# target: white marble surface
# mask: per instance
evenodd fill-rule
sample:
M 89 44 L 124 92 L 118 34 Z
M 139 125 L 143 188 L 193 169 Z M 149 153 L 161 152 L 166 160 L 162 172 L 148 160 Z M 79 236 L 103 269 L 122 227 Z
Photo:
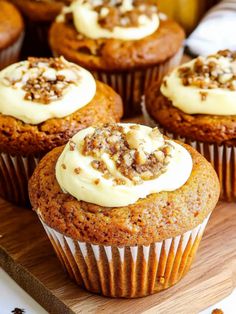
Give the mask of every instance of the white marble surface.
M 11 314 L 11 311 L 15 308 L 25 309 L 25 314 L 47 314 L 47 312 L 35 301 L 21 288 L 0 268 L 0 314 Z
M 25 310 L 25 314 L 47 314 L 47 312 L 35 301 L 22 289 L 17 285 L 0 267 L 0 314 L 10 314 L 13 309 L 17 307 Z M 236 314 L 236 289 L 229 297 L 199 314 L 211 314 L 213 309 L 218 308 L 222 309 L 224 312 L 224 314 Z M 193 314 L 191 313 L 182 313 L 185 314 Z

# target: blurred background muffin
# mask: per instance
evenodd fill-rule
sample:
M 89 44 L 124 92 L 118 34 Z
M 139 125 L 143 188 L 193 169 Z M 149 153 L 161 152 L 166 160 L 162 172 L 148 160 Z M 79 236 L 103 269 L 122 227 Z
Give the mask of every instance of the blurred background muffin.
M 131 0 L 118 2 L 110 1 L 104 3 L 101 1 L 94 2 L 90 1 L 81 2 L 80 0 L 76 0 L 68 7 L 64 8 L 63 12 L 56 20 L 51 27 L 49 38 L 52 51 L 55 56 L 63 55 L 69 60 L 83 66 L 93 72 L 96 78 L 110 85 L 122 96 L 125 107 L 125 117 L 134 115 L 140 112 L 140 101 L 146 87 L 150 85 L 152 81 L 161 79 L 170 69 L 179 64 L 182 56 L 182 47 L 184 39 L 184 31 L 177 23 L 169 19 L 164 14 L 159 14 L 155 0 L 144 1 Z
M 23 39 L 24 35 L 24 25 L 23 20 L 20 13 L 16 7 L 4 0 L 0 0 L 0 69 L 4 68 L 4 67 L 17 61 L 19 57 Z
M 19 205 L 26 205 L 28 201 L 28 194 L 27 187 L 28 181 L 38 161 L 42 156 L 53 148 L 64 144 L 79 130 L 89 126 L 120 121 L 122 114 L 122 105 L 121 98 L 108 86 L 103 83 L 96 81 L 88 71 L 68 61 L 62 58 L 33 58 L 11 65 L 0 72 L 0 195 L 4 198 Z

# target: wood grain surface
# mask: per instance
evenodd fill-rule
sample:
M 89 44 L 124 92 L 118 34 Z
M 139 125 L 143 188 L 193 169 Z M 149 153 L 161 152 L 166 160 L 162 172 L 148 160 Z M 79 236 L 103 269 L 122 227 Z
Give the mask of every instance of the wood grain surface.
M 180 283 L 173 287 L 158 294 L 143 298 L 130 300 L 106 298 L 89 293 L 77 287 L 65 274 L 54 253 L 50 243 L 35 213 L 29 210 L 18 208 L 0 199 L 0 265 L 30 294 L 47 310 L 52 314 L 81 313 L 131 313 L 186 314 L 194 314 L 227 296 L 236 286 L 236 204 L 230 204 L 222 203 L 217 206 L 210 220 L 195 261 L 190 271 Z

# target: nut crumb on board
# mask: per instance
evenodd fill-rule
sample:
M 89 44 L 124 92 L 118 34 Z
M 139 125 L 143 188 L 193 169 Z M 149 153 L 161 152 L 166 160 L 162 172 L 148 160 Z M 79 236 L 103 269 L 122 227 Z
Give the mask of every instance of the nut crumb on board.
M 224 314 L 224 312 L 220 309 L 214 309 L 212 312 L 212 314 Z
M 11 311 L 11 313 L 16 314 L 21 314 L 25 313 L 25 310 L 24 309 L 16 308 L 15 309 Z

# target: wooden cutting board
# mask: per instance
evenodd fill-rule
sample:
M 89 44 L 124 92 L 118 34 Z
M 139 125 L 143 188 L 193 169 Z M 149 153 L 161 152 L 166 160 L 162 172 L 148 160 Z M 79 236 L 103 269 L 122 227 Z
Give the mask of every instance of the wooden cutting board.
M 15 207 L 0 199 L 0 265 L 31 295 L 49 312 L 55 314 L 78 313 L 107 313 L 129 313 L 188 314 L 197 313 L 227 296 L 236 286 L 236 204 L 221 203 L 215 210 L 211 218 L 203 239 L 196 259 L 190 271 L 182 281 L 174 287 L 155 295 L 144 298 L 130 300 L 105 298 L 100 296 L 91 294 L 79 288 L 66 276 L 57 259 L 43 229 L 36 216 L 32 211 Z

